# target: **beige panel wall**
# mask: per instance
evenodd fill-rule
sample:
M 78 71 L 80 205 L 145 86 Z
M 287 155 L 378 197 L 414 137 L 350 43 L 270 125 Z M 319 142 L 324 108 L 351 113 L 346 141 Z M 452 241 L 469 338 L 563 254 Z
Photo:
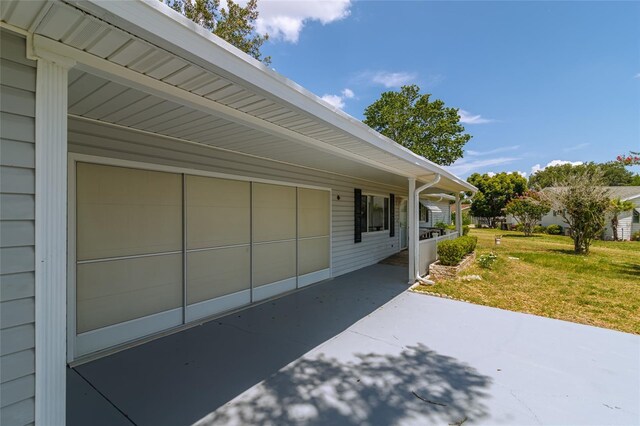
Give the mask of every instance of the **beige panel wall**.
M 193 249 L 225 246 L 229 245 L 248 244 L 250 240 L 250 183 L 247 182 L 196 176 L 186 176 L 187 208 L 187 249 Z
M 77 259 L 82 260 L 145 254 L 181 250 L 182 246 L 182 176 L 177 174 L 83 163 L 77 163 Z
M 187 295 L 188 305 L 222 296 L 250 288 L 250 270 L 251 266 L 250 247 L 246 246 L 191 252 L 187 254 Z
M 328 191 L 303 188 L 298 188 L 298 201 L 299 211 L 298 215 L 299 225 L 299 238 L 330 235 L 330 192 Z
M 296 241 L 285 241 L 281 242 L 267 243 L 254 245 L 253 250 L 253 265 L 254 287 L 256 287 L 294 277 L 296 276 Z
M 77 332 L 81 333 L 172 309 L 181 307 L 183 298 L 182 281 L 182 254 L 174 254 L 81 264 L 77 266 Z
M 302 275 L 326 269 L 330 267 L 330 259 L 329 255 L 330 249 L 330 240 L 328 236 L 318 238 L 306 239 L 300 240 L 298 244 L 298 251 L 299 259 L 298 274 Z
M 253 201 L 252 207 L 253 211 L 252 222 L 253 220 L 253 242 L 275 241 L 296 238 L 296 187 L 259 183 L 254 183 L 252 191 Z

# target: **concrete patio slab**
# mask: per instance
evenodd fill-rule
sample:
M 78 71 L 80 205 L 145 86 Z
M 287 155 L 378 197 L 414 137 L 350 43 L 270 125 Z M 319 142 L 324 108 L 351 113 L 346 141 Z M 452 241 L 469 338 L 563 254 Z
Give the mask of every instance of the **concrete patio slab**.
M 640 424 L 640 336 L 405 292 L 406 269 L 387 265 L 376 265 L 281 298 L 76 368 L 110 403 L 102 408 L 116 406 L 137 425 L 200 424 L 406 425 L 443 424 Z M 69 411 L 85 411 L 83 401 L 70 392 Z

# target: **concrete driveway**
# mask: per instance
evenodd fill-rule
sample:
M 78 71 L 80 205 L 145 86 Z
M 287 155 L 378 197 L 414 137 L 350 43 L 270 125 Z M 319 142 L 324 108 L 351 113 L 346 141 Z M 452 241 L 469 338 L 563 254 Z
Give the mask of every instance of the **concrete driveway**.
M 376 265 L 205 324 L 68 370 L 68 416 L 70 425 L 183 425 L 196 423 L 200 425 L 295 424 L 313 425 L 558 424 L 640 424 L 640 336 L 506 311 L 406 292 L 406 269 L 388 265 Z

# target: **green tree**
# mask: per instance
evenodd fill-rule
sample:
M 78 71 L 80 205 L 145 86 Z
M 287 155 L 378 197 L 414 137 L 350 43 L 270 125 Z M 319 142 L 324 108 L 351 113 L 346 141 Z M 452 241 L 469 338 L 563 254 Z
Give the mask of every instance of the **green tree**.
M 612 162 L 600 163 L 591 162 L 579 165 L 566 164 L 548 167 L 531 175 L 529 179 L 529 186 L 541 189 L 548 187 L 553 186 L 555 182 L 563 180 L 572 175 L 576 175 L 584 173 L 593 173 L 597 172 L 602 175 L 602 181 L 604 186 L 622 186 L 634 184 L 635 174 L 625 168 L 624 164 L 613 160 Z
M 633 202 L 629 201 L 623 201 L 619 198 L 610 200 L 609 211 L 611 215 L 611 223 L 613 234 L 614 241 L 618 241 L 618 234 L 617 229 L 619 220 L 618 215 L 621 213 L 633 210 L 635 206 Z
M 574 242 L 574 251 L 578 254 L 588 254 L 592 240 L 600 236 L 605 228 L 605 216 L 610 204 L 609 190 L 603 186 L 603 175 L 601 171 L 592 171 L 586 170 L 579 173 L 569 175 L 563 180 L 553 183 L 555 188 L 544 191 L 545 197 L 549 200 L 551 207 L 559 213 L 571 229 L 571 236 Z
M 257 0 L 249 0 L 244 8 L 232 0 L 227 0 L 227 8 L 220 8 L 220 0 L 160 0 L 175 10 L 181 13 L 191 20 L 202 26 L 228 42 L 266 65 L 271 63 L 271 57 L 263 57 L 260 49 L 264 43 L 269 38 L 268 34 L 257 34 L 255 24 L 259 14 L 257 7 Z
M 509 201 L 504 209 L 507 214 L 511 214 L 519 223 L 523 225 L 524 236 L 532 236 L 534 227 L 550 209 L 550 203 L 545 199 L 541 193 L 533 191 L 527 191 L 526 193 Z
M 497 217 L 503 216 L 503 210 L 511 199 L 521 195 L 527 190 L 527 180 L 519 174 L 515 172 L 508 174 L 504 172 L 491 176 L 488 174 L 482 174 L 475 173 L 470 176 L 467 181 L 478 188 L 478 192 L 473 197 L 470 210 L 473 216 L 487 219 L 491 227 L 495 226 Z
M 460 117 L 457 109 L 445 106 L 444 102 L 440 100 L 430 100 L 431 94 L 420 94 L 420 88 L 416 85 L 404 86 L 398 91 L 390 91 L 382 93 L 379 99 L 366 108 L 364 112 L 365 117 L 364 123 L 380 133 L 386 136 L 416 153 L 436 163 L 443 165 L 449 165 L 462 156 L 464 145 L 471 139 L 470 135 L 463 133 L 465 129 L 460 123 Z

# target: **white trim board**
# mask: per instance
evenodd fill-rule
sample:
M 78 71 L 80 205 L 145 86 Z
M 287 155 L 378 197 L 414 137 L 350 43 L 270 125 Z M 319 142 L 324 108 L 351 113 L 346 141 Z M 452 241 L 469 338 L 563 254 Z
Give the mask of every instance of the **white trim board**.
M 151 335 L 182 324 L 182 307 L 170 310 L 127 321 L 77 335 L 75 349 L 77 358 L 86 355 L 143 337 Z

